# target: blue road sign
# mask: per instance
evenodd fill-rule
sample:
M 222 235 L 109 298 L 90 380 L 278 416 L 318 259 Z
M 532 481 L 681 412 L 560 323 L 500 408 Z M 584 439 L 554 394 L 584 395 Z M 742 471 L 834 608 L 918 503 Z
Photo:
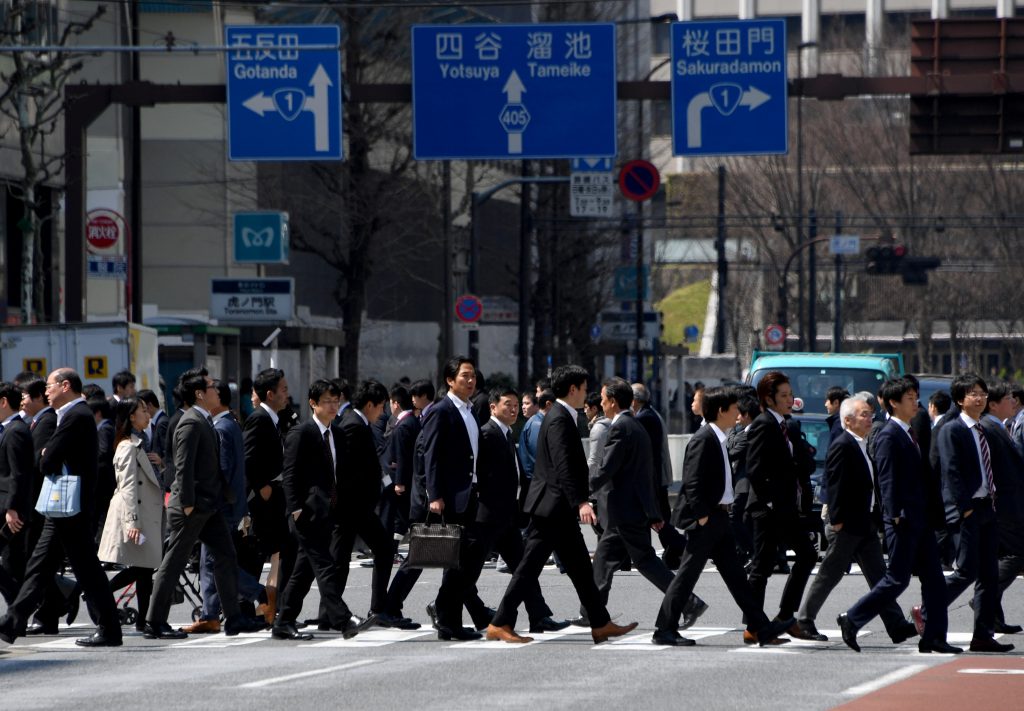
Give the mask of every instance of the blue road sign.
M 614 24 L 579 24 L 481 25 L 420 25 L 412 28 L 414 153 L 416 159 L 495 159 L 599 157 L 616 155 L 616 49 Z
M 289 249 L 288 212 L 260 211 L 258 212 L 235 213 L 233 221 L 234 243 L 234 259 L 235 263 L 288 264 Z
M 671 27 L 672 74 L 673 150 L 675 155 L 694 156 L 777 154 L 788 152 L 787 113 L 787 68 L 785 22 L 781 20 L 740 20 L 728 21 L 674 23 Z
M 613 289 L 613 297 L 618 300 L 635 300 L 637 296 L 637 266 L 620 266 L 615 269 Z M 641 274 L 642 278 L 642 299 L 647 300 L 649 296 L 648 288 L 649 268 L 644 264 Z
M 578 157 L 570 159 L 570 172 L 612 172 L 614 169 L 614 157 Z
M 342 156 L 342 109 L 340 57 L 340 29 L 336 26 L 229 26 L 225 28 L 226 45 L 240 48 L 227 52 L 227 108 L 229 155 L 230 160 L 340 160 Z

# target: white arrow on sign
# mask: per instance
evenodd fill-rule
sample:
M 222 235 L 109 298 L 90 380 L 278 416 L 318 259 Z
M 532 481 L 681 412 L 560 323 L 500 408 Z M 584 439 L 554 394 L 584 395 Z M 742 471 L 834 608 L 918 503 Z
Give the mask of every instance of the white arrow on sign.
M 328 106 L 328 90 L 333 84 L 322 64 L 318 64 L 317 68 L 309 83 L 313 88 L 313 95 L 305 99 L 304 110 L 313 113 L 314 121 L 314 149 L 319 152 L 326 152 L 330 149 L 328 130 L 329 117 Z
M 501 91 L 507 95 L 507 104 L 521 103 L 522 94 L 526 93 L 526 89 L 517 72 L 513 69 Z M 522 133 L 508 133 L 508 154 L 522 154 Z
M 313 87 L 313 95 L 306 97 L 303 106 L 303 110 L 313 113 L 314 123 L 314 149 L 319 152 L 326 152 L 330 150 L 328 97 L 329 87 L 334 85 L 322 64 L 318 64 L 317 68 L 308 84 Z M 266 112 L 280 112 L 272 96 L 267 96 L 261 91 L 243 102 L 244 107 L 263 117 Z M 290 120 L 295 115 L 285 116 Z M 295 89 L 295 93 L 302 93 Z
M 702 144 L 702 124 L 701 115 L 703 110 L 715 105 L 709 93 L 705 92 L 695 95 L 690 101 L 687 108 L 687 147 L 692 148 L 700 148 Z M 752 111 L 771 99 L 771 96 L 751 85 L 748 90 L 744 91 L 738 103 L 739 106 L 745 106 Z

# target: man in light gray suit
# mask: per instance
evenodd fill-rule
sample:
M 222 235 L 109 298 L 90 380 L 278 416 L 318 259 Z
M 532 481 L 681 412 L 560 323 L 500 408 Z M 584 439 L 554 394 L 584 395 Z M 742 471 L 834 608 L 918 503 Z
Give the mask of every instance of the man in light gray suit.
M 226 617 L 224 631 L 227 636 L 263 628 L 251 619 L 244 619 L 240 611 L 237 588 L 238 571 L 234 546 L 221 508 L 225 502 L 230 503 L 235 494 L 226 486 L 220 471 L 218 440 L 209 410 L 218 397 L 212 381 L 204 369 L 180 383 L 185 406 L 189 408 L 182 416 L 175 430 L 173 446 L 174 477 L 168 509 L 169 544 L 154 580 L 154 591 L 144 635 L 147 639 L 177 639 L 188 637 L 186 632 L 172 629 L 167 622 L 177 580 L 186 565 L 197 540 L 201 540 L 213 554 L 216 585 Z

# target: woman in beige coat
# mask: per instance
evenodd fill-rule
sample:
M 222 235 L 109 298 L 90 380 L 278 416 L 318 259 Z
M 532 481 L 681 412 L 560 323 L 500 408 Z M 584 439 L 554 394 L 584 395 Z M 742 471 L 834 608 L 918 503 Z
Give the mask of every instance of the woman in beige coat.
M 145 405 L 135 398 L 124 398 L 118 402 L 115 408 L 114 462 L 116 489 L 110 503 L 100 543 L 98 558 L 102 561 L 127 566 L 110 580 L 111 591 L 116 591 L 135 581 L 139 613 L 136 626 L 141 631 L 146 618 L 153 587 L 153 573 L 161 562 L 163 533 L 163 488 L 143 446 L 141 435 L 149 424 L 150 415 Z

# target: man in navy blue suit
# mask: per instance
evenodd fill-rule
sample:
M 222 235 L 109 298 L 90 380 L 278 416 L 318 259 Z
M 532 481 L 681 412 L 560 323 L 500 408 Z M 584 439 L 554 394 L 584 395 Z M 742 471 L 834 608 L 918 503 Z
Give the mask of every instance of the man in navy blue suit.
M 917 572 L 921 583 L 923 599 L 930 612 L 918 645 L 920 652 L 958 653 L 963 651 L 946 643 L 948 624 L 945 583 L 935 537 L 929 527 L 926 507 L 927 495 L 922 455 L 910 428 L 910 421 L 918 411 L 918 392 L 911 381 L 900 378 L 886 381 L 879 390 L 879 400 L 891 417 L 874 439 L 874 463 L 889 560 L 887 572 L 877 584 L 845 613 L 838 616 L 837 620 L 844 642 L 855 651 L 861 651 L 856 638 L 857 632 L 897 598 L 909 585 L 912 572 Z
M 969 373 L 958 376 L 951 384 L 951 395 L 961 413 L 940 430 L 937 442 L 941 470 L 942 492 L 946 509 L 959 524 L 960 534 L 957 542 L 956 561 L 951 574 L 946 580 L 946 604 L 951 603 L 974 582 L 974 631 L 969 650 L 984 652 L 1008 652 L 1015 646 L 999 643 L 992 636 L 999 604 L 998 567 L 999 536 L 994 503 L 997 494 L 991 446 L 980 422 L 988 404 L 988 387 L 978 374 Z M 920 608 L 914 608 L 915 617 L 920 616 L 927 620 L 932 610 L 927 603 Z

